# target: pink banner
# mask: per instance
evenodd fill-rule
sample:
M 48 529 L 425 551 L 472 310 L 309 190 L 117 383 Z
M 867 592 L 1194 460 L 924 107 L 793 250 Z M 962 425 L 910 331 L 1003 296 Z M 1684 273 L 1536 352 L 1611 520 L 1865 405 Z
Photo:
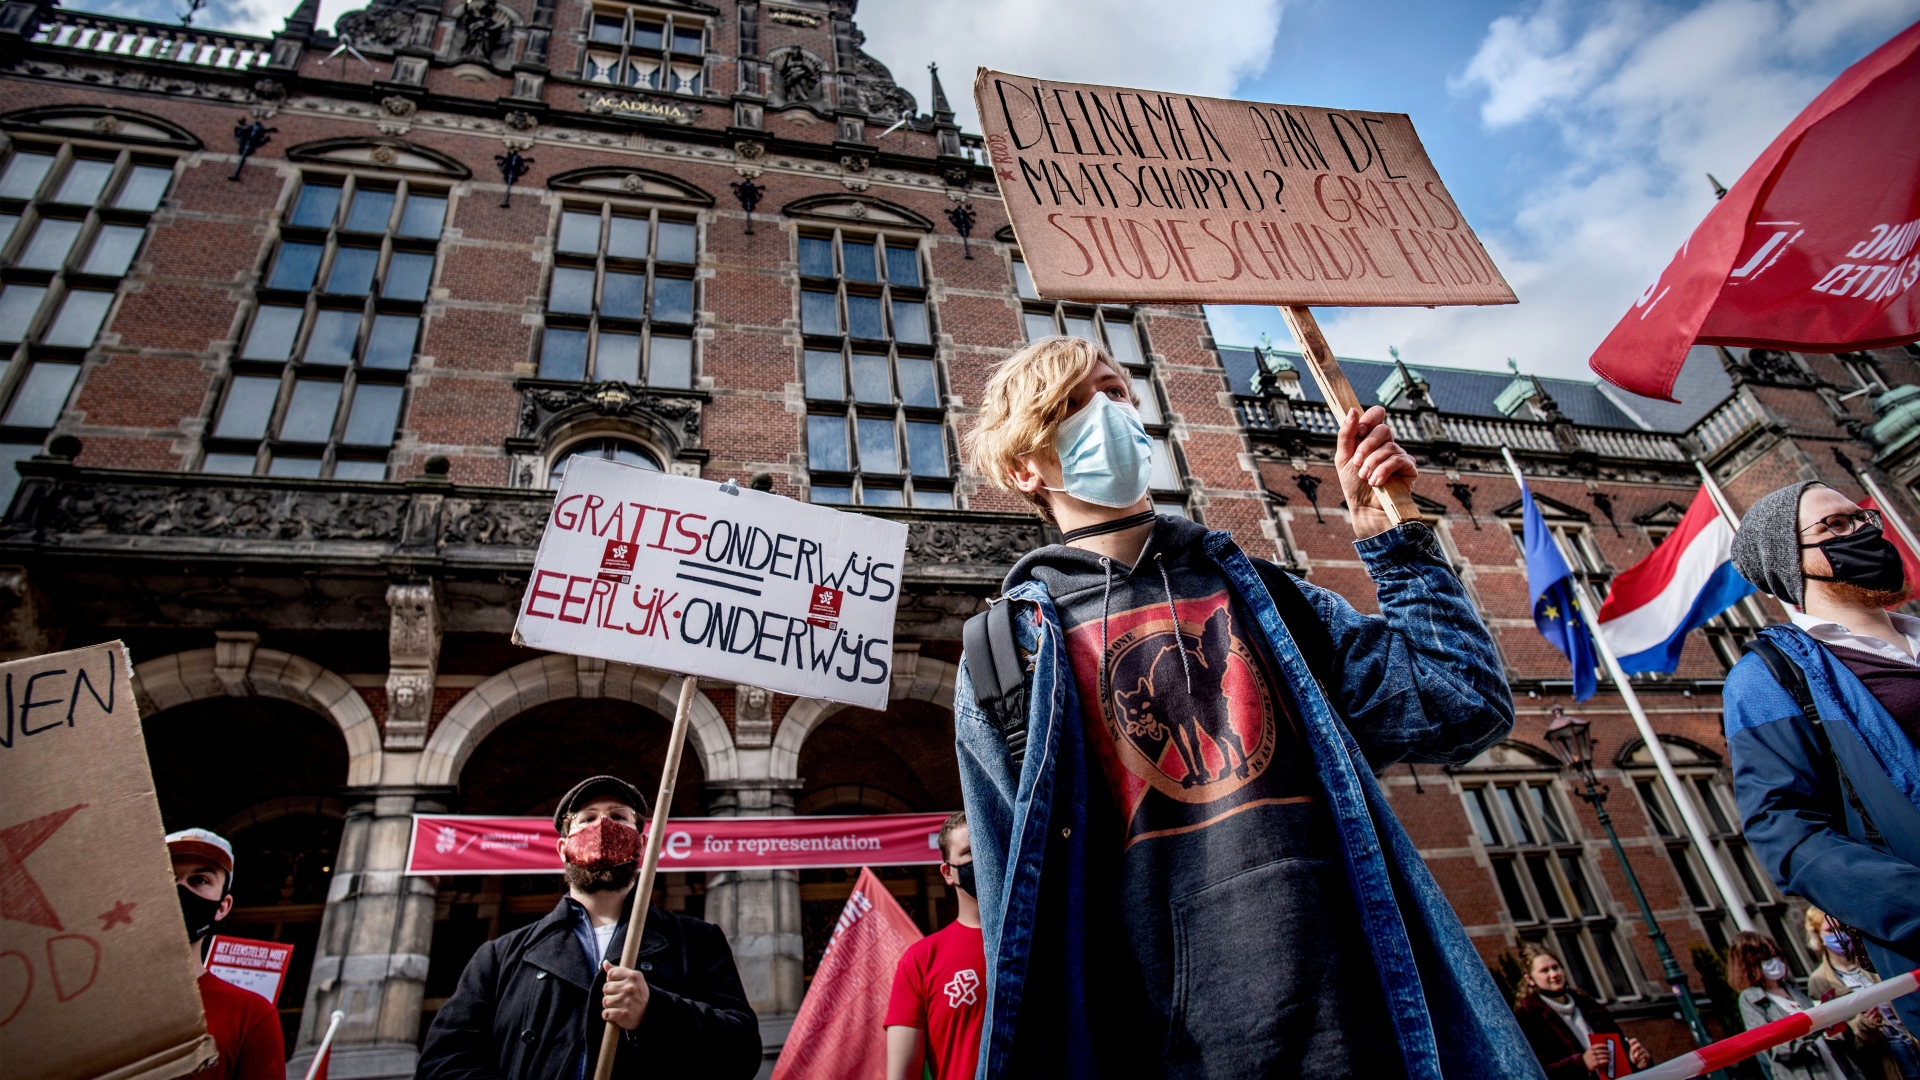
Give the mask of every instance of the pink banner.
M 822 868 L 940 863 L 937 835 L 948 814 L 936 814 L 668 819 L 660 866 L 662 872 Z M 563 869 L 556 847 L 557 837 L 550 818 L 416 814 L 406 873 L 413 875 L 458 875 L 558 873 Z

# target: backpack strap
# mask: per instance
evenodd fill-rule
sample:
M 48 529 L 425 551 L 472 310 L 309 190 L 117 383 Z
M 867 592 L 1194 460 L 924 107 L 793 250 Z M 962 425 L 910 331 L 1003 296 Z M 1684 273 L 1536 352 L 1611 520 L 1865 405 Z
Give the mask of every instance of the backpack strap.
M 1005 741 L 1010 762 L 1017 770 L 1022 763 L 1028 735 L 1027 694 L 1027 671 L 1021 660 L 1013 625 L 1012 603 L 1002 599 L 990 602 L 987 610 L 968 619 L 963 628 L 964 659 L 974 686 L 976 702 L 988 720 L 1001 734 Z
M 1747 646 L 1748 651 L 1758 656 L 1774 678 L 1792 697 L 1810 722 L 1819 752 L 1834 767 L 1847 802 L 1862 822 L 1865 841 L 1872 846 L 1885 848 L 1885 841 L 1852 784 L 1846 771 L 1833 751 L 1829 736 L 1820 717 L 1803 669 L 1775 643 L 1764 637 L 1758 637 Z

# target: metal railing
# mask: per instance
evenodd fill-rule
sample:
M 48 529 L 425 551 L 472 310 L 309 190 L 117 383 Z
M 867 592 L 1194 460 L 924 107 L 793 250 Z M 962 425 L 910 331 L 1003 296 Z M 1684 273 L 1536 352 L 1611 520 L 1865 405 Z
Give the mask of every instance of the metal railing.
M 1696 424 L 1691 434 L 1699 444 L 1703 457 L 1709 457 L 1763 423 L 1764 419 L 1741 393 L 1736 393 Z
M 269 59 L 271 42 L 266 39 L 59 10 L 32 40 L 37 44 L 136 59 L 167 61 L 181 64 L 244 71 L 265 65 Z

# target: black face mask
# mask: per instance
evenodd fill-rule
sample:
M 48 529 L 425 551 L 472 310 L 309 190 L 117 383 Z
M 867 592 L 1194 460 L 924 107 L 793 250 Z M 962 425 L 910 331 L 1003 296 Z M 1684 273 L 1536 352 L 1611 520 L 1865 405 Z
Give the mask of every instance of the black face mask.
M 208 900 L 183 885 L 176 885 L 177 890 L 190 940 L 197 942 L 211 932 L 216 922 L 221 900 Z
M 1829 539 L 1821 543 L 1802 547 L 1817 547 L 1825 554 L 1833 570 L 1833 576 L 1805 575 L 1811 579 L 1844 583 L 1875 591 L 1891 592 L 1901 589 L 1904 579 L 1904 570 L 1899 553 L 1877 525 L 1860 528 L 1845 536 Z
M 974 866 L 971 861 L 965 864 L 949 864 L 955 872 L 958 879 L 957 887 L 971 896 L 977 897 L 975 882 Z

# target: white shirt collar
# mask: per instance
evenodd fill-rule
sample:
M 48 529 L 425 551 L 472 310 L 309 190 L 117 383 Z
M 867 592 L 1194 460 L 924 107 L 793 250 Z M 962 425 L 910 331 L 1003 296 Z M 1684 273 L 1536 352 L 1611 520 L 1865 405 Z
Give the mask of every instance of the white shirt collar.
M 1801 610 L 1789 608 L 1789 615 L 1793 623 L 1823 644 L 1853 648 L 1920 667 L 1920 654 L 1920 618 L 1889 612 L 1894 629 L 1907 639 L 1909 650 L 1905 652 L 1878 638 L 1854 633 L 1838 623 L 1812 616 Z

